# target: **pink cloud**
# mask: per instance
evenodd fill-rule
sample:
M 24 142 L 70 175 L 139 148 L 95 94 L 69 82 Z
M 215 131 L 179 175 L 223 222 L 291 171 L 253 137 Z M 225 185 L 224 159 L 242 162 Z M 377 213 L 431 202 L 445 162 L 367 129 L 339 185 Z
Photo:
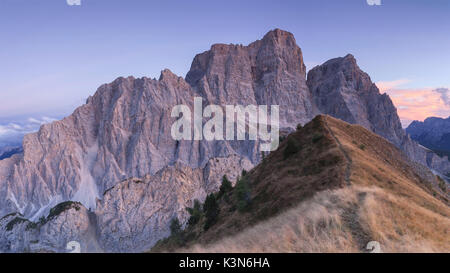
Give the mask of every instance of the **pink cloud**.
M 397 89 L 393 88 L 385 91 L 391 98 L 398 111 L 403 126 L 406 126 L 414 120 L 423 120 L 428 117 L 432 116 L 443 117 L 448 117 L 450 114 L 450 106 L 442 99 L 442 94 L 435 91 L 437 90 L 432 88 L 410 89 Z
M 396 107 L 403 126 L 406 127 L 414 120 L 418 120 L 422 121 L 426 118 L 431 116 L 444 117 L 448 117 L 450 114 L 450 90 L 447 88 L 419 88 L 415 89 L 407 88 L 402 88 L 403 85 L 412 82 L 408 79 L 400 79 L 392 81 L 381 81 L 376 83 L 377 87 L 379 88 L 381 93 L 387 93 L 391 98 Z
M 380 90 L 383 93 L 391 89 L 394 89 L 399 87 L 407 83 L 411 82 L 411 80 L 407 79 L 398 79 L 400 80 L 388 81 L 380 81 L 376 83 L 377 86 Z

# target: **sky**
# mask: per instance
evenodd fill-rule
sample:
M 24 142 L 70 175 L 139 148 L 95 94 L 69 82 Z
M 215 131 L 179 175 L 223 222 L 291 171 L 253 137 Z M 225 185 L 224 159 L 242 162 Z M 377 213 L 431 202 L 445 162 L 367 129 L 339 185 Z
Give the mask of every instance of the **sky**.
M 121 76 L 149 77 L 158 78 L 161 70 L 168 68 L 180 76 L 185 76 L 195 55 L 209 49 L 213 43 L 228 43 L 247 44 L 260 38 L 271 29 L 279 28 L 292 32 L 303 52 L 306 65 L 309 69 L 330 59 L 350 53 L 355 56 L 360 67 L 371 76 L 382 92 L 386 92 L 392 97 L 404 125 L 415 119 L 422 120 L 428 116 L 450 116 L 450 0 L 342 0 L 276 1 L 254 0 L 227 1 L 203 0 L 165 1 L 131 0 L 81 0 L 81 5 L 68 5 L 67 0 L 0 0 L 0 132 L 16 128 L 30 126 L 32 120 L 44 121 L 69 115 L 78 106 L 102 84 L 110 82 Z M 368 1 L 382 4 L 369 6 Z

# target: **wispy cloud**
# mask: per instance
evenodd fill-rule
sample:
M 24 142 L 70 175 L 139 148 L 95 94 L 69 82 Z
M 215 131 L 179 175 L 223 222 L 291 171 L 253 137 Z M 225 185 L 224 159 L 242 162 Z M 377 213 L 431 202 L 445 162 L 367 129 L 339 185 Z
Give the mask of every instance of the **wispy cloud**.
M 440 95 L 442 100 L 447 106 L 450 106 L 450 95 L 449 97 L 450 89 L 448 88 L 438 88 L 436 89 L 432 90 Z
M 30 133 L 38 131 L 41 125 L 55 121 L 56 119 L 49 117 L 44 116 L 40 118 L 35 118 L 31 117 L 25 120 L 19 120 L 16 122 L 11 122 L 4 124 L 0 124 L 0 147 L 5 146 L 10 146 L 20 145 L 24 135 Z
M 391 98 L 396 107 L 403 126 L 406 127 L 414 120 L 423 120 L 429 116 L 448 117 L 450 114 L 450 90 L 447 88 L 406 88 L 405 85 L 413 81 L 409 79 L 397 79 L 399 80 L 387 81 L 381 81 L 376 83 L 377 87 L 380 89 L 381 93 L 387 93 Z
M 387 81 L 380 81 L 376 83 L 377 87 L 379 88 L 381 92 L 385 92 L 392 89 L 397 89 L 399 88 L 403 85 L 411 82 L 411 80 L 407 79 L 397 79 L 399 80 Z
M 397 109 L 401 120 L 404 127 L 414 120 L 421 120 L 421 121 L 430 116 L 447 117 L 450 115 L 450 109 L 448 89 L 442 88 L 437 89 L 429 88 L 423 88 L 419 89 L 388 89 L 386 92 L 391 98 Z M 448 91 L 443 93 L 443 89 Z

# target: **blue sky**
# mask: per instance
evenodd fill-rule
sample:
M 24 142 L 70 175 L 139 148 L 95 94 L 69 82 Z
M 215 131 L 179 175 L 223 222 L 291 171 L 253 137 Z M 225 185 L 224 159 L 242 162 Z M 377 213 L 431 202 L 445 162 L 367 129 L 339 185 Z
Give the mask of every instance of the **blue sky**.
M 208 50 L 213 43 L 234 43 L 247 44 L 262 37 L 269 29 L 280 28 L 293 32 L 302 51 L 308 68 L 332 58 L 352 53 L 356 57 L 361 68 L 394 97 L 418 90 L 436 93 L 434 99 L 440 99 L 434 88 L 450 88 L 450 0 L 381 0 L 382 6 L 369 6 L 365 0 L 253 1 L 202 1 L 198 0 L 170 1 L 104 0 L 81 0 L 81 6 L 68 6 L 65 0 L 0 0 L 0 125 L 32 117 L 61 117 L 69 114 L 102 84 L 111 81 L 120 76 L 157 77 L 162 69 L 167 68 L 184 77 L 195 54 Z M 444 102 L 433 114 L 444 116 L 449 113 Z M 410 110 L 414 105 L 399 105 Z

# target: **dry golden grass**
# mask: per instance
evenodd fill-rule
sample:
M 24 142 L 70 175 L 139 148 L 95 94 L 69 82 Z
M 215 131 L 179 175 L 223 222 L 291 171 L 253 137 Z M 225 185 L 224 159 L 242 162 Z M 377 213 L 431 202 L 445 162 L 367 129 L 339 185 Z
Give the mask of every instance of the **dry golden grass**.
M 183 248 L 175 251 L 198 252 L 365 252 L 368 241 L 379 241 L 383 252 L 450 252 L 450 210 L 447 192 L 441 190 L 436 186 L 438 182 L 435 176 L 410 162 L 400 150 L 386 140 L 357 125 L 352 125 L 328 116 L 319 116 L 300 130 L 290 135 L 301 149 L 287 160 L 283 155 L 286 145 L 285 141 L 259 165 L 249 172 L 248 176 L 251 183 L 253 201 L 249 212 L 241 213 L 231 209 L 231 205 L 221 201 L 221 211 L 218 223 L 206 232 L 199 228 L 193 230 L 196 237 Z M 156 251 L 172 249 L 163 246 Z M 320 140 L 314 141 L 316 135 L 321 135 Z
M 394 196 L 379 188 L 352 187 L 348 188 L 321 192 L 302 204 L 268 220 L 245 230 L 234 236 L 227 237 L 208 245 L 195 245 L 186 249 L 178 250 L 182 252 L 328 252 L 361 252 L 368 242 L 374 240 L 380 243 L 382 252 L 450 252 L 449 218 L 415 205 L 411 205 L 407 200 Z

